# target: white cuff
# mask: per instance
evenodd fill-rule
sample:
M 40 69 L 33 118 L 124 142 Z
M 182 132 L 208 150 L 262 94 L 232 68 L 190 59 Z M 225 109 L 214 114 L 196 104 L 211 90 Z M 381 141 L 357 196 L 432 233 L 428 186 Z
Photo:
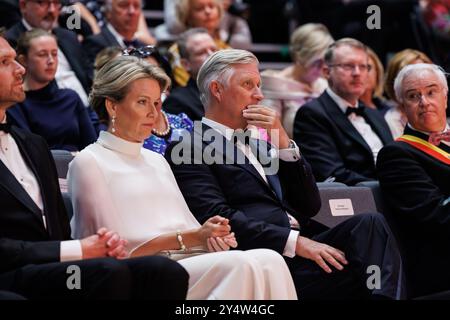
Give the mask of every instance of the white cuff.
M 299 235 L 299 231 L 295 230 L 291 230 L 286 244 L 285 248 L 282 255 L 292 258 L 296 255 L 296 250 L 297 240 Z
M 62 241 L 60 247 L 60 261 L 62 262 L 78 260 L 82 260 L 82 253 L 81 242 L 78 240 L 70 240 L 66 241 Z
M 290 144 L 289 148 L 283 149 L 278 150 L 279 156 L 280 159 L 287 162 L 294 162 L 299 160 L 300 158 L 300 154 L 299 149 L 296 143 L 292 140 L 290 140 Z

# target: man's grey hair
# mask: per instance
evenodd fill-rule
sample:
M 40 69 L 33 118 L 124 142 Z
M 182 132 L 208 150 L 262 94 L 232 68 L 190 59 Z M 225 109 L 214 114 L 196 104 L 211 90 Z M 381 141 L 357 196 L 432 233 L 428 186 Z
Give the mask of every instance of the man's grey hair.
M 110 12 L 112 9 L 112 4 L 113 0 L 104 0 L 104 3 L 102 7 L 103 12 Z M 146 0 L 141 0 L 141 7 L 142 9 L 144 5 L 144 1 Z
M 342 46 L 347 46 L 352 48 L 361 50 L 367 53 L 367 46 L 363 43 L 358 40 L 351 38 L 342 38 L 332 43 L 327 49 L 324 55 L 324 60 L 327 65 L 334 63 L 334 59 L 335 51 L 338 48 Z
M 195 35 L 200 34 L 205 34 L 209 35 L 208 30 L 205 28 L 191 28 L 181 34 L 176 42 L 178 47 L 180 57 L 185 59 L 189 59 L 190 53 L 187 47 L 187 43 L 189 39 Z
M 434 73 L 439 80 L 447 95 L 448 90 L 448 86 L 446 78 L 446 74 L 443 68 L 437 65 L 433 64 L 423 63 L 418 64 L 414 64 L 408 65 L 401 69 L 394 81 L 394 89 L 397 100 L 401 103 L 403 102 L 403 97 L 402 93 L 403 87 L 403 83 L 404 79 L 412 75 L 413 75 L 418 79 L 423 78 L 428 72 Z
M 248 51 L 237 49 L 227 49 L 223 50 L 220 50 L 212 54 L 203 64 L 199 71 L 197 78 L 197 83 L 200 93 L 200 99 L 206 109 L 211 101 L 211 93 L 209 89 L 209 86 L 212 80 L 216 80 L 223 85 L 227 85 L 230 77 L 231 77 L 234 65 L 241 64 L 249 64 L 254 63 L 259 64 L 259 62 L 255 55 Z

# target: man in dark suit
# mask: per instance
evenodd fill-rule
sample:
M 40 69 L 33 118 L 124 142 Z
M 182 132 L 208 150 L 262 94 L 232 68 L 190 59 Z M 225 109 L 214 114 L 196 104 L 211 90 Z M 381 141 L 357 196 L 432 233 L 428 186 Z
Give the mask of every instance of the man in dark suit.
M 377 167 L 382 193 L 391 211 L 390 212 L 395 223 L 406 255 L 406 265 L 414 295 L 423 295 L 450 289 L 450 276 L 448 272 L 450 267 L 450 127 L 446 121 L 446 113 L 448 88 L 445 74 L 438 66 L 429 64 L 417 64 L 404 67 L 398 75 L 394 85 L 396 97 L 409 120 L 403 136 L 383 148 L 378 156 Z
M 24 68 L 15 60 L 16 54 L 0 33 L 0 134 L 0 290 L 10 290 L 31 299 L 52 299 L 89 298 L 120 299 L 139 298 L 143 299 L 160 298 L 172 298 L 181 299 L 185 297 L 187 290 L 188 275 L 178 264 L 160 257 L 152 257 L 124 260 L 118 260 L 113 258 L 125 258 L 128 254 L 125 249 L 126 242 L 114 232 L 101 227 L 96 234 L 80 240 L 71 240 L 69 222 L 60 191 L 55 165 L 44 139 L 36 135 L 28 133 L 6 123 L 5 111 L 13 104 L 24 100 L 23 81 Z
M 389 128 L 382 115 L 377 111 L 363 106 L 358 100 L 365 90 L 369 68 L 367 50 L 363 44 L 357 40 L 346 38 L 335 42 L 327 51 L 325 55 L 325 74 L 329 83 L 329 88 L 318 98 L 311 101 L 300 108 L 296 115 L 294 123 L 294 140 L 298 143 L 303 154 L 311 164 L 313 172 L 317 180 L 322 181 L 332 179 L 349 185 L 353 185 L 361 181 L 376 180 L 375 162 L 378 152 L 384 145 L 392 140 Z
M 64 88 L 69 88 L 76 91 L 86 106 L 88 105 L 88 94 L 90 90 L 91 83 L 92 71 L 88 67 L 86 57 L 78 40 L 76 33 L 57 26 L 57 21 L 59 16 L 61 5 L 60 0 L 52 1 L 42 1 L 20 0 L 19 5 L 22 16 L 22 20 L 14 25 L 7 31 L 6 37 L 13 48 L 17 45 L 17 41 L 21 34 L 28 30 L 35 28 L 40 28 L 54 33 L 57 39 L 59 50 L 58 54 L 59 62 L 56 78 L 59 87 Z
M 263 99 L 260 87 L 261 81 L 256 57 L 248 51 L 231 49 L 214 52 L 201 67 L 198 77 L 198 84 L 206 112 L 202 122 L 197 122 L 193 135 L 184 135 L 182 141 L 169 147 L 165 155 L 172 168 L 180 188 L 191 211 L 202 222 L 216 214 L 227 217 L 239 243 L 239 249 L 265 248 L 273 249 L 284 255 L 292 274 L 300 298 L 331 299 L 380 297 L 394 299 L 402 297 L 401 261 L 395 242 L 383 217 L 378 214 L 357 215 L 338 226 L 320 233 L 312 230 L 309 218 L 315 215 L 320 207 L 319 193 L 309 166 L 296 145 L 285 132 L 275 111 L 258 103 Z M 381 283 L 377 288 L 366 286 L 368 275 L 367 268 L 373 265 L 379 266 Z M 266 130 L 270 144 L 257 137 L 260 131 L 254 130 L 255 126 Z M 256 136 L 251 138 L 241 130 L 246 128 Z
M 90 66 L 93 66 L 95 61 L 96 55 L 103 49 L 107 47 L 120 47 L 122 48 L 133 47 L 137 48 L 146 45 L 146 44 L 136 38 L 135 35 L 138 29 L 139 18 L 142 12 L 142 5 L 141 0 L 105 0 L 105 14 L 107 21 L 106 27 L 105 25 L 99 34 L 90 36 L 85 39 L 83 43 L 83 47 L 87 55 Z
M 217 51 L 217 47 L 214 41 L 205 28 L 192 28 L 182 34 L 177 42 L 182 65 L 188 72 L 190 76 L 188 83 L 185 87 L 176 87 L 163 103 L 163 109 L 169 113 L 175 114 L 184 113 L 193 121 L 200 121 L 204 115 L 204 108 L 200 98 L 200 93 L 198 89 L 196 80 L 198 72 L 204 62 L 213 52 Z

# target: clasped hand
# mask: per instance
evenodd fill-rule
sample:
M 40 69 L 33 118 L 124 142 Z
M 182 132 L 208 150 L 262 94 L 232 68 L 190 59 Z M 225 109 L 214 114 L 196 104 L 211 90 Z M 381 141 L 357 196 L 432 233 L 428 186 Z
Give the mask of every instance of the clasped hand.
M 95 235 L 90 236 L 80 240 L 81 243 L 83 259 L 97 258 L 102 257 L 112 257 L 116 258 L 121 259 L 128 257 L 128 253 L 125 248 L 127 244 L 126 240 L 121 238 L 116 232 L 108 230 L 105 228 L 100 228 Z
M 229 224 L 229 220 L 223 217 L 217 215 L 208 219 L 201 227 L 199 231 L 201 237 L 204 242 L 206 242 L 206 246 L 209 252 L 224 251 L 237 247 L 237 242 L 235 236 L 233 232 L 230 233 L 231 227 Z

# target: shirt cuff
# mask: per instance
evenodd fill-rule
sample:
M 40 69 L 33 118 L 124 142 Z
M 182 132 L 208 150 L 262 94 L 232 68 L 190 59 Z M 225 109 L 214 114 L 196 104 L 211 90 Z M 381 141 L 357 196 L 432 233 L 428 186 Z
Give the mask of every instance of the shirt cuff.
M 299 160 L 300 158 L 300 152 L 298 147 L 296 143 L 292 140 L 290 140 L 290 143 L 289 148 L 283 149 L 278 150 L 280 159 L 287 162 L 294 162 Z
M 291 230 L 285 247 L 282 255 L 292 258 L 296 255 L 296 251 L 297 241 L 299 235 L 299 231 L 295 230 Z
M 81 242 L 78 240 L 71 240 L 67 241 L 62 241 L 60 247 L 60 261 L 62 262 L 78 260 L 82 260 L 82 253 Z

